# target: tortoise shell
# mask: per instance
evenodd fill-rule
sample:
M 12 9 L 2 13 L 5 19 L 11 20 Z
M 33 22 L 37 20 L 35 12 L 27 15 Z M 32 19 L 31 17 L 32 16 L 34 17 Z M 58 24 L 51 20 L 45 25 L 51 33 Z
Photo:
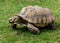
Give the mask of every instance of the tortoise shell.
M 37 6 L 26 6 L 28 7 L 23 7 L 22 11 L 18 14 L 19 16 L 23 18 L 23 19 L 29 21 L 27 22 L 32 23 L 38 26 L 42 27 L 49 24 L 50 23 L 52 23 L 55 19 L 55 18 L 52 14 L 49 8 L 44 8 Z

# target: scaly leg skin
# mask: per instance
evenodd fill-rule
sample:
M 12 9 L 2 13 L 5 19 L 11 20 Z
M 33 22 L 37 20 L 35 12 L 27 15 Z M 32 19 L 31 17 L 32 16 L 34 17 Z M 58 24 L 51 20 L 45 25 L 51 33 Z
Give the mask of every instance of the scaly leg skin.
M 29 23 L 27 25 L 28 30 L 29 30 L 34 33 L 37 34 L 41 33 L 40 32 L 38 28 L 33 25 Z
M 51 23 L 50 26 L 54 31 L 56 28 L 55 24 L 53 23 Z
M 13 25 L 10 26 L 15 30 L 17 30 L 17 26 L 16 28 L 17 24 L 13 24 Z

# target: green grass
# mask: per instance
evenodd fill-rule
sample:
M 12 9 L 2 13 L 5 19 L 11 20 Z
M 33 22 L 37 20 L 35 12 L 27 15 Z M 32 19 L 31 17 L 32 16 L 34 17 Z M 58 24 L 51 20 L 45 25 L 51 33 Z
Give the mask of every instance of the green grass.
M 31 0 L 33 1 L 29 0 L 31 1 L 27 0 L 0 0 L 0 43 L 60 43 L 60 26 L 59 28 L 60 24 L 60 0 Z M 9 18 L 14 15 L 19 13 L 22 7 L 27 6 L 29 5 L 37 5 L 42 7 L 46 7 L 50 8 L 54 16 L 57 18 L 56 22 L 57 30 L 45 30 L 43 31 L 42 29 L 42 31 L 39 35 L 31 33 L 29 30 L 28 32 L 26 28 L 21 28 L 18 30 L 12 30 L 8 21 Z

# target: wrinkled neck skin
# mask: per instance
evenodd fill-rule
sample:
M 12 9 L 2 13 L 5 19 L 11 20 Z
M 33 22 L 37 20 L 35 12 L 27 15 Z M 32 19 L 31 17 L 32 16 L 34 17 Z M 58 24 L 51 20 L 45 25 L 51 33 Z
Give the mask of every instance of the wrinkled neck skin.
M 21 17 L 19 17 L 18 22 L 18 24 L 25 25 L 23 24 L 27 25 L 28 21 L 27 21 Z

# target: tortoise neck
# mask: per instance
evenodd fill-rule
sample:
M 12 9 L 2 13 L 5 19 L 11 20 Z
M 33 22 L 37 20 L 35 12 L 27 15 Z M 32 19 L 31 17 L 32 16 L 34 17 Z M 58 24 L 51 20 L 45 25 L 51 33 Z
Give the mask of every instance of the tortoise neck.
M 19 18 L 19 22 L 23 24 L 27 24 L 27 21 L 21 17 Z

